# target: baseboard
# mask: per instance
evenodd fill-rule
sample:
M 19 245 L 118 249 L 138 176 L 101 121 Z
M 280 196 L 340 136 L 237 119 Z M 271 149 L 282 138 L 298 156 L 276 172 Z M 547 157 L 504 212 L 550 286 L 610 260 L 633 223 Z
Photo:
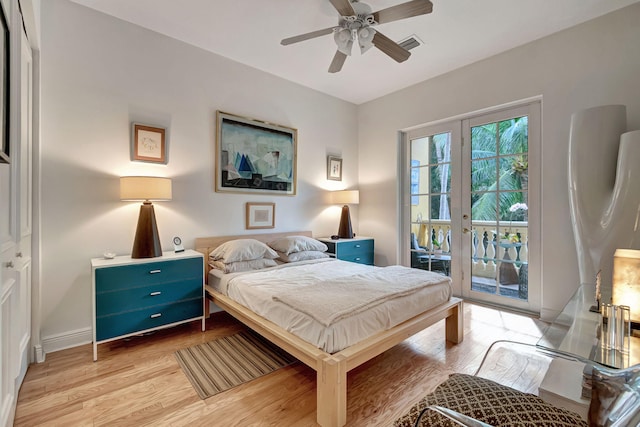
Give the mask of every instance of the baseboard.
M 541 308 L 540 313 L 540 320 L 548 322 L 552 322 L 560 313 L 560 311 L 558 310 L 554 310 L 545 308 Z
M 46 360 L 46 355 L 43 349 L 42 345 L 34 345 L 34 352 L 35 362 L 38 363 L 42 363 Z
M 42 358 L 44 361 L 44 355 L 53 352 L 88 344 L 93 342 L 93 332 L 91 328 L 85 328 L 67 332 L 63 334 L 53 335 L 42 338 L 42 347 L 41 351 L 43 350 Z M 40 358 L 36 355 L 38 359 Z
M 10 396 L 6 396 L 4 403 L 0 401 L 0 427 L 12 427 L 15 415 L 16 403 L 15 399 L 18 398 L 14 395 Z
M 44 362 L 46 354 L 91 343 L 93 342 L 93 330 L 89 327 L 60 334 L 43 337 L 41 345 L 34 346 L 35 356 L 38 363 Z M 210 313 L 214 313 L 223 310 L 214 304 L 210 304 Z

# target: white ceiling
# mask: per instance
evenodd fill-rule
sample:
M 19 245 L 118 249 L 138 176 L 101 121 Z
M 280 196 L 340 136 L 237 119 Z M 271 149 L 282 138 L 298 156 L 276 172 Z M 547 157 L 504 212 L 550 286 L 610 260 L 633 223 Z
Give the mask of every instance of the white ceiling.
M 332 36 L 328 35 L 287 46 L 280 45 L 280 39 L 337 25 L 338 13 L 327 0 L 72 0 L 84 5 L 286 79 L 356 104 L 365 102 L 591 19 L 640 0 L 433 0 L 433 13 L 381 25 L 376 29 L 397 42 L 413 34 L 426 44 L 411 51 L 413 55 L 405 62 L 399 64 L 375 48 L 361 56 L 356 45 L 340 73 L 330 75 L 327 71 L 336 49 Z M 374 11 L 405 2 L 403 0 L 364 0 Z

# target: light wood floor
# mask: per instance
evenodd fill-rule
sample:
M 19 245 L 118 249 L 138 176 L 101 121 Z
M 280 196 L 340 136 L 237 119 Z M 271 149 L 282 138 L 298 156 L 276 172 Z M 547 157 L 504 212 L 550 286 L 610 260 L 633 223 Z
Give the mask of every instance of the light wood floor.
M 44 363 L 30 366 L 19 394 L 14 426 L 104 426 L 315 426 L 315 371 L 298 363 L 205 400 L 200 399 L 181 370 L 173 354 L 176 350 L 238 332 L 246 328 L 225 313 L 215 313 L 207 322 L 207 332 L 201 332 L 197 322 L 157 332 L 151 335 L 103 344 L 98 347 L 99 361 L 92 362 L 92 346 L 88 345 L 48 354 Z M 454 372 L 474 373 L 489 345 L 495 340 L 504 339 L 535 343 L 546 326 L 543 322 L 520 315 L 465 303 L 465 341 L 457 346 L 444 342 L 444 320 L 350 372 L 348 379 L 348 426 L 388 426 L 414 403 Z M 532 372 L 509 368 L 502 375 L 514 378 L 530 377 Z

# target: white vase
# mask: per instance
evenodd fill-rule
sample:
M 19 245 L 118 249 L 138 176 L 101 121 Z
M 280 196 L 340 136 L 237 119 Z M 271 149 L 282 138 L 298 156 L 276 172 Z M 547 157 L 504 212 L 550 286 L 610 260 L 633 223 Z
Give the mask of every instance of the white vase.
M 640 242 L 640 155 L 640 131 L 626 132 L 626 107 L 619 105 L 596 107 L 577 112 L 572 116 L 569 140 L 569 159 L 568 164 L 570 205 L 581 283 L 594 283 L 598 271 L 602 270 L 603 301 L 608 301 L 610 297 L 614 254 L 616 248 L 640 248 Z

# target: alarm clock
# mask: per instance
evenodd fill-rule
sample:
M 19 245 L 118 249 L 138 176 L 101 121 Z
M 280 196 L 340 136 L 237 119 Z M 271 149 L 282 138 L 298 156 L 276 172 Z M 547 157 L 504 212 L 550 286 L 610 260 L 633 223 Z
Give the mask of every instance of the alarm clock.
M 174 249 L 176 253 L 182 252 L 185 250 L 182 244 L 181 238 L 177 236 L 173 238 L 173 241 Z

